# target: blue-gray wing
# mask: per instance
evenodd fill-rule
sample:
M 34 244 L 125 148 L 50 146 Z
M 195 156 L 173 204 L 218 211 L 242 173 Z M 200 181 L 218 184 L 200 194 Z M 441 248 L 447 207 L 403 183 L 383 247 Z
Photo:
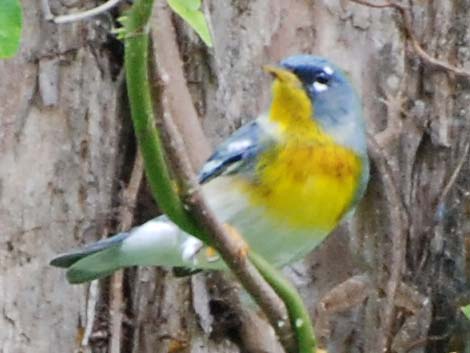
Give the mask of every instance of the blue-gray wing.
M 232 134 L 231 136 L 218 147 L 202 168 L 199 174 L 199 182 L 202 184 L 218 176 L 222 175 L 239 174 L 248 173 L 253 171 L 253 166 L 256 162 L 256 157 L 268 146 L 268 141 L 262 128 L 256 120 L 243 126 Z

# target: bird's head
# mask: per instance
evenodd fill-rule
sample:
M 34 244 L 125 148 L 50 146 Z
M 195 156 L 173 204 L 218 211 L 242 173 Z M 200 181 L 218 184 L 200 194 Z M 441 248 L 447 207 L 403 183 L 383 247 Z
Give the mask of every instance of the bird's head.
M 365 135 L 361 104 L 359 98 L 345 73 L 334 64 L 323 58 L 309 55 L 295 55 L 282 60 L 278 65 L 270 66 L 265 66 L 265 70 L 273 75 L 275 79 L 273 85 L 273 101 L 271 107 L 271 114 L 278 114 L 278 120 L 286 124 L 290 124 L 289 128 L 307 129 L 307 121 L 316 123 L 322 130 L 338 142 L 361 152 L 365 151 Z

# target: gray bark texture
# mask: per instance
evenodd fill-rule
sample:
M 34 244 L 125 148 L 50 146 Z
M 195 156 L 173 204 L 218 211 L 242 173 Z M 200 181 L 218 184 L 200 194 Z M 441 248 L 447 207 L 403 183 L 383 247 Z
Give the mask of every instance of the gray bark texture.
M 439 63 L 470 70 L 470 0 L 401 1 L 401 8 L 376 8 L 343 0 L 205 0 L 203 6 L 213 30 L 214 48 L 208 50 L 181 20 L 173 18 L 190 93 L 206 133 L 213 145 L 267 108 L 270 78 L 262 73 L 261 66 L 295 53 L 312 53 L 330 58 L 349 73 L 363 100 L 368 129 L 380 146 L 367 193 L 357 212 L 304 261 L 285 270 L 286 275 L 297 285 L 315 321 L 318 341 L 328 353 L 423 353 L 464 352 L 469 324 L 458 307 L 469 303 L 468 278 L 470 271 L 470 165 L 467 152 L 470 141 L 470 78 Z M 187 353 L 283 352 L 267 322 L 228 276 L 216 273 L 179 277 L 166 269 L 129 269 L 92 285 L 70 286 L 61 271 L 47 266 L 52 255 L 102 237 L 155 216 L 158 211 L 142 178 L 130 124 L 122 72 L 122 46 L 108 34 L 114 20 L 111 15 L 73 24 L 57 25 L 46 22 L 40 1 L 24 0 L 24 28 L 21 52 L 13 59 L 0 61 L 0 353 L 36 352 Z M 58 15 L 94 6 L 85 0 L 50 1 L 52 11 Z M 414 41 L 426 52 L 420 53 Z

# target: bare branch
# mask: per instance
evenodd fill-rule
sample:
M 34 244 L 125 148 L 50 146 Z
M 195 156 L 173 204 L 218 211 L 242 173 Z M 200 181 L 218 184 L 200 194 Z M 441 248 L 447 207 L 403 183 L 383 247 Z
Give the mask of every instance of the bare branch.
M 151 23 L 153 44 L 156 50 L 152 51 L 158 72 L 159 79 L 165 82 L 165 88 L 162 93 L 168 104 L 167 108 L 172 117 L 173 121 L 181 134 L 190 160 L 194 170 L 199 170 L 211 152 L 211 148 L 206 138 L 196 111 L 184 76 L 183 65 L 176 39 L 176 33 L 171 18 L 171 12 L 167 5 L 161 2 L 157 2 L 155 6 L 154 17 Z
M 433 66 L 450 72 L 456 75 L 470 78 L 470 72 L 452 65 L 447 62 L 437 59 L 426 52 L 418 41 L 413 29 L 411 17 L 409 9 L 399 4 L 392 2 L 387 2 L 378 4 L 370 2 L 366 0 L 349 0 L 349 1 L 369 7 L 382 9 L 385 8 L 392 8 L 399 12 L 402 17 L 405 33 L 411 43 L 416 54 L 426 63 Z
M 183 142 L 175 124 L 173 122 L 170 114 L 164 112 L 163 117 L 166 131 L 172 137 L 172 142 L 168 149 L 177 157 L 178 164 L 175 172 L 179 177 L 185 181 L 186 186 L 190 192 L 188 200 L 192 212 L 201 223 L 204 229 L 208 231 L 212 236 L 212 241 L 219 252 L 221 256 L 243 285 L 246 290 L 251 294 L 266 314 L 277 333 L 281 341 L 288 351 L 294 352 L 295 342 L 289 322 L 288 315 L 284 304 L 269 285 L 249 261 L 246 256 L 240 256 L 241 248 L 241 244 L 233 238 L 228 235 L 226 230 L 217 220 L 212 211 L 207 205 L 204 199 L 194 174 L 189 160 L 184 148 Z M 163 101 L 164 108 L 168 104 Z

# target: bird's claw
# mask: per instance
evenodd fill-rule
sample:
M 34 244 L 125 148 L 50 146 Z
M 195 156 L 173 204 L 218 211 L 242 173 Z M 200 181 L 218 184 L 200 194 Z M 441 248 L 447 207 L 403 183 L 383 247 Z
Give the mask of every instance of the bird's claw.
M 226 223 L 224 226 L 227 233 L 236 243 L 238 248 L 237 254 L 240 260 L 243 260 L 247 258 L 249 250 L 249 246 L 244 239 L 237 229 Z

